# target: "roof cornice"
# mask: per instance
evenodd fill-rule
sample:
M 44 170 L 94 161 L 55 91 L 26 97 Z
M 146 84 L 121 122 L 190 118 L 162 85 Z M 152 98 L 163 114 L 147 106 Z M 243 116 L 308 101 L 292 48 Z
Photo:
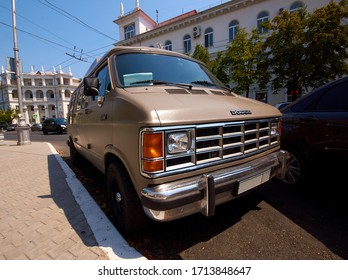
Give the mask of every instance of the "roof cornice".
M 142 41 L 157 37 L 163 34 L 181 29 L 188 26 L 196 25 L 200 23 L 209 19 L 229 13 L 262 2 L 269 1 L 267 0 L 232 0 L 227 2 L 202 11 L 195 14 L 191 16 L 181 19 L 180 18 L 176 21 L 172 22 L 169 19 L 168 24 L 161 26 L 161 24 L 156 28 L 138 35 L 134 37 L 119 42 L 114 45 L 125 45 L 123 46 L 133 45 Z

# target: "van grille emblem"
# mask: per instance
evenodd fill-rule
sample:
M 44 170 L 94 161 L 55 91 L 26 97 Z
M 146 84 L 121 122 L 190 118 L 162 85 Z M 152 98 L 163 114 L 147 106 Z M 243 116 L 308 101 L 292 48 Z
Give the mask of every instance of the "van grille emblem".
M 232 110 L 230 111 L 232 115 L 247 115 L 252 114 L 251 110 Z

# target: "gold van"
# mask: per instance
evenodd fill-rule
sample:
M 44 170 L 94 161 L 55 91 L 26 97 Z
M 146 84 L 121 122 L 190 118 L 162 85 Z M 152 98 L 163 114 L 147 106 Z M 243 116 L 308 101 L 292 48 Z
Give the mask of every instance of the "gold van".
M 280 150 L 281 113 L 273 106 L 239 96 L 223 85 L 208 71 L 204 64 L 185 55 L 156 48 L 138 47 L 115 47 L 94 64 L 72 96 L 69 111 L 67 128 L 71 159 L 75 165 L 85 159 L 89 161 L 105 174 L 108 200 L 113 213 L 115 225 L 122 232 L 133 232 L 143 228 L 149 218 L 159 221 L 169 221 L 199 212 L 207 216 L 213 216 L 216 206 L 240 196 L 275 177 L 282 179 L 285 173 L 287 152 Z

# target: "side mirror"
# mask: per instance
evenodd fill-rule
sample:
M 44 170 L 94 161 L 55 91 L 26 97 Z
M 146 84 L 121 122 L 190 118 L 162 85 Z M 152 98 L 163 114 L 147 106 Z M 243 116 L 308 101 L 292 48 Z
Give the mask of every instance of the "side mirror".
M 83 79 L 84 85 L 84 94 L 87 96 L 98 96 L 99 94 L 98 88 L 99 84 L 99 82 L 97 77 L 86 77 Z

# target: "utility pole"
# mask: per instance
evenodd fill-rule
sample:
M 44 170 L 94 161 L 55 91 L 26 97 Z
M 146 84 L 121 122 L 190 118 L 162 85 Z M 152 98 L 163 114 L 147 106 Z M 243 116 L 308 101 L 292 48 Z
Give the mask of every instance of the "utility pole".
M 23 102 L 22 98 L 20 70 L 19 59 L 19 51 L 17 43 L 17 34 L 16 19 L 16 15 L 15 0 L 12 0 L 12 15 L 13 29 L 14 47 L 14 51 L 15 73 L 17 85 L 17 86 L 19 105 L 19 114 L 17 130 L 18 140 L 17 145 L 26 145 L 31 144 L 29 132 L 29 127 L 25 122 L 25 120 L 23 114 Z

